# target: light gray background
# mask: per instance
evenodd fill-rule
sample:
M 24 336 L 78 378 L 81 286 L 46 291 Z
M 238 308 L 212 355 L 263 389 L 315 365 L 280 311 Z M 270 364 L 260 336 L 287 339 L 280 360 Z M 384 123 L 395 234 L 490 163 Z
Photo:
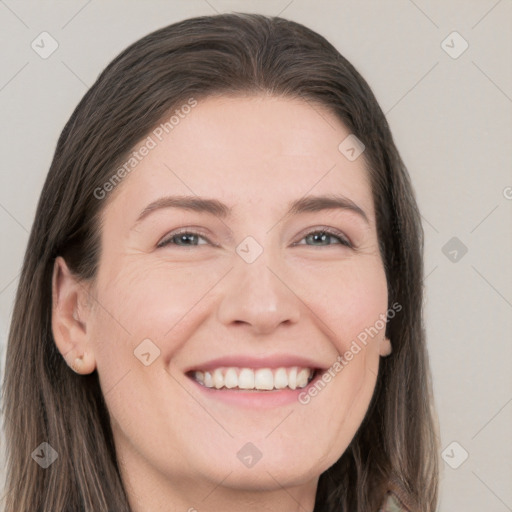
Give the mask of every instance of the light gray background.
M 441 432 L 441 442 L 447 462 L 443 462 L 440 511 L 512 511 L 512 340 L 512 281 L 511 277 L 512 247 L 512 0 L 471 0 L 316 1 L 299 0 L 247 1 L 201 0 L 179 1 L 82 1 L 38 2 L 0 0 L 0 104 L 1 108 L 0 167 L 0 348 L 2 372 L 8 326 L 21 263 L 38 199 L 58 137 L 74 107 L 107 63 L 130 43 L 153 30 L 188 17 L 233 11 L 279 15 L 302 23 L 324 35 L 354 64 L 371 86 L 388 119 L 399 150 L 411 174 L 423 217 L 426 240 L 426 325 Z M 43 60 L 30 46 L 42 31 L 48 31 L 60 46 L 51 56 Z M 455 60 L 440 45 L 455 30 L 468 42 L 469 48 Z M 454 263 L 441 250 L 452 237 L 457 237 L 469 250 Z M 451 38 L 444 44 L 459 52 L 462 41 Z M 465 450 L 470 456 L 456 469 L 451 468 L 462 460 Z

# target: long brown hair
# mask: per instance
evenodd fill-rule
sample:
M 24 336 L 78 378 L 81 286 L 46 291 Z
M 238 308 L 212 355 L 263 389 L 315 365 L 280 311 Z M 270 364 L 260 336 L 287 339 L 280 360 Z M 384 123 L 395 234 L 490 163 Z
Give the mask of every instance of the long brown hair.
M 437 422 L 432 403 L 432 389 L 422 316 L 423 288 L 423 234 L 418 210 L 408 173 L 395 146 L 388 124 L 371 90 L 359 73 L 326 39 L 300 24 L 280 18 L 253 14 L 235 13 L 191 18 L 155 31 L 128 47 L 110 63 L 81 100 L 62 131 L 37 208 L 19 281 L 8 342 L 3 392 L 8 473 L 4 498 L 7 512 L 61 511 L 124 512 L 130 509 L 118 468 L 109 417 L 96 372 L 83 376 L 72 372 L 55 346 L 51 325 L 51 281 L 54 259 L 61 254 L 73 272 L 83 280 L 94 280 L 100 248 L 100 216 L 108 198 L 98 199 L 97 190 L 107 182 L 135 145 L 174 110 L 192 97 L 199 101 L 215 94 L 263 93 L 296 98 L 326 106 L 367 146 L 363 155 L 371 179 L 380 248 L 388 282 L 389 304 L 399 303 L 403 309 L 386 324 L 386 335 L 392 340 L 393 354 L 381 360 L 376 387 L 367 414 L 350 445 L 337 462 L 320 476 L 314 512 L 376 512 L 390 484 L 398 486 L 420 512 L 435 512 L 438 494 L 438 463 Z M 59 453 L 58 463 L 43 470 L 31 458 L 32 451 L 46 441 Z

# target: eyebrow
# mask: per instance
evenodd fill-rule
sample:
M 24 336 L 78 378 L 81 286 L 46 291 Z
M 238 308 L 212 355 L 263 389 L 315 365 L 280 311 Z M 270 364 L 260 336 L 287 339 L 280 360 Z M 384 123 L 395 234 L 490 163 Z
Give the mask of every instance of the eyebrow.
M 141 211 L 134 225 L 136 225 L 153 212 L 165 208 L 179 208 L 189 210 L 200 213 L 207 213 L 215 216 L 224 219 L 230 216 L 232 212 L 232 208 L 223 203 L 218 200 L 196 196 L 167 196 L 158 199 L 149 204 Z M 311 196 L 306 196 L 297 200 L 291 201 L 288 205 L 288 210 L 285 216 L 309 212 L 316 212 L 326 210 L 338 209 L 351 211 L 357 214 L 368 224 L 369 220 L 364 210 L 351 200 L 343 195 L 329 194 L 331 195 Z

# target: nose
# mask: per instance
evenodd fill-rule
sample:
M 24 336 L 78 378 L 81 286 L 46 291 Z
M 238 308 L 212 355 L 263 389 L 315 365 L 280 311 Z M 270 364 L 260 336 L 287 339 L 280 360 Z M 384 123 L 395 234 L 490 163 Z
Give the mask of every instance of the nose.
M 256 334 L 269 334 L 282 324 L 291 326 L 299 321 L 301 300 L 295 295 L 292 283 L 287 283 L 286 279 L 275 269 L 276 265 L 268 260 L 265 252 L 255 261 L 249 264 L 241 259 L 235 263 L 235 269 L 229 273 L 222 289 L 222 297 L 218 309 L 218 320 L 226 326 L 234 324 L 244 324 Z

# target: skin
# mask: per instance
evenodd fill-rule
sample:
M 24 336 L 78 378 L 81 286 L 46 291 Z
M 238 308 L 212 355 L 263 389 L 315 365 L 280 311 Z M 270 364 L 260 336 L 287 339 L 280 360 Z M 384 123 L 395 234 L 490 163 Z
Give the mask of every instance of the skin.
M 350 133 L 330 110 L 296 99 L 267 96 L 221 97 L 203 99 L 122 181 L 104 208 L 101 238 L 102 250 L 95 282 L 78 283 L 60 256 L 56 261 L 53 280 L 53 329 L 57 346 L 69 365 L 82 375 L 97 370 L 111 419 L 122 476 L 133 511 L 312 511 L 319 476 L 343 454 L 365 416 L 375 385 L 380 357 L 390 354 L 391 346 L 382 328 L 329 384 L 305 406 L 297 402 L 273 407 L 241 407 L 207 397 L 183 371 L 200 362 L 234 353 L 252 356 L 286 354 L 310 357 L 327 368 L 349 349 L 351 342 L 388 310 L 386 277 L 378 246 L 373 199 L 363 156 L 349 162 L 337 147 Z M 223 220 L 212 214 L 173 208 L 157 209 L 136 224 L 139 213 L 152 201 L 170 194 L 199 196 L 218 199 L 232 208 L 232 215 Z M 333 209 L 286 216 L 286 204 L 305 195 L 334 194 L 344 195 L 365 211 L 368 221 L 349 209 Z M 182 226 L 200 234 L 189 246 L 172 245 L 156 248 L 157 243 Z M 160 355 L 147 367 L 133 354 L 137 346 L 148 337 L 160 349 Z M 254 238 L 264 251 L 253 263 L 247 263 L 235 250 L 248 235 Z M 350 248 L 329 237 L 325 243 L 306 236 L 324 226 L 341 231 L 355 246 Z M 244 467 L 236 454 L 247 442 L 253 443 L 263 456 L 252 468 Z

